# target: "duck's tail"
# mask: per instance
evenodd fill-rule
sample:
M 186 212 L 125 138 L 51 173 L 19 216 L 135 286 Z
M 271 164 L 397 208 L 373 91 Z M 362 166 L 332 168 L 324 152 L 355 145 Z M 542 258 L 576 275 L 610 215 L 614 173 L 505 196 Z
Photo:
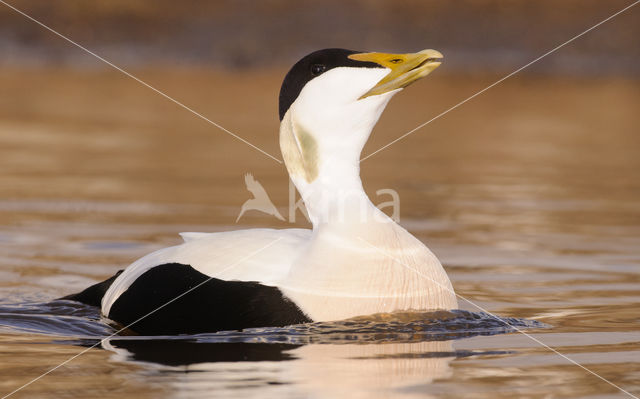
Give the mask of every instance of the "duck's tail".
M 58 299 L 60 300 L 68 300 L 80 302 L 92 306 L 101 307 L 101 301 L 106 292 L 114 281 L 124 270 L 120 270 L 113 276 L 99 283 L 93 285 L 78 293 L 71 294 Z

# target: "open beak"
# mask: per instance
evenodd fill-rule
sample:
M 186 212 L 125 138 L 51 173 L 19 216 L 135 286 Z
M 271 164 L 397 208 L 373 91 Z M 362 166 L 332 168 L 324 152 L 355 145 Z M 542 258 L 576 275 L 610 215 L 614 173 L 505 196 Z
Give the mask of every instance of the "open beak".
M 382 94 L 399 88 L 403 88 L 409 85 L 415 81 L 424 77 L 438 67 L 442 62 L 443 56 L 439 51 L 428 49 L 416 53 L 402 54 L 376 53 L 358 53 L 347 56 L 353 60 L 362 61 L 373 62 L 391 70 L 388 74 L 366 93 L 359 98 L 362 99 L 370 96 Z

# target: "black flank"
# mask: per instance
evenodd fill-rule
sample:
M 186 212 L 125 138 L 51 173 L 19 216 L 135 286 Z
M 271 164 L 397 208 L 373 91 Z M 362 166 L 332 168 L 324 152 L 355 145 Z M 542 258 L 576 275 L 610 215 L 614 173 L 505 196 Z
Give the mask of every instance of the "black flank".
M 266 286 L 256 282 L 234 281 L 226 281 L 210 277 L 196 270 L 192 266 L 176 263 L 170 263 L 157 266 L 142 274 L 113 304 L 108 317 L 140 334 L 147 335 L 162 335 L 193 334 L 229 330 L 239 330 L 247 328 L 274 326 L 279 327 L 312 321 L 292 302 L 286 298 L 278 288 Z

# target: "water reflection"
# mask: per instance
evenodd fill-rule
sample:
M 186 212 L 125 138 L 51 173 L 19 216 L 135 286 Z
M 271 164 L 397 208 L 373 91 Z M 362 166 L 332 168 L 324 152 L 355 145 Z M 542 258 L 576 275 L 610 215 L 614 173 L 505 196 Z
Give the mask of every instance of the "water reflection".
M 293 360 L 295 356 L 287 352 L 301 346 L 292 344 L 252 343 L 233 342 L 219 343 L 205 343 L 189 340 L 172 339 L 146 340 L 129 340 L 109 339 L 102 343 L 102 348 L 116 352 L 121 360 L 150 362 L 168 366 L 186 366 L 204 363 L 231 362 L 244 362 L 279 361 Z
M 301 397 L 362 397 L 370 398 L 387 397 L 397 389 L 426 384 L 436 379 L 448 377 L 451 373 L 449 362 L 459 355 L 453 350 L 452 341 L 432 341 L 408 343 L 361 344 L 317 344 L 303 345 L 260 343 L 201 343 L 185 341 L 167 340 L 138 341 L 134 340 L 111 340 L 103 346 L 116 354 L 111 359 L 120 362 L 136 361 L 153 362 L 157 370 L 151 378 L 166 380 L 170 376 L 173 394 L 195 397 L 209 397 L 213 391 L 220 395 L 236 397 L 257 396 L 261 391 L 255 388 L 262 386 L 269 388 L 271 397 L 276 392 Z M 459 356 L 469 356 L 468 352 L 461 352 Z
M 512 353 L 504 351 L 456 351 L 452 340 L 404 342 L 333 344 L 308 344 L 304 345 L 242 342 L 210 343 L 193 340 L 159 339 L 154 340 L 112 339 L 104 343 L 103 347 L 113 352 L 112 361 L 121 362 L 152 362 L 155 369 L 150 378 L 157 379 L 170 379 L 174 394 L 192 397 L 207 397 L 211 392 L 232 396 L 259 395 L 261 391 L 255 388 L 262 386 L 270 388 L 270 397 L 276 392 L 301 397 L 320 397 L 325 398 L 348 397 L 379 398 L 388 397 L 398 390 L 410 391 L 414 387 L 423 387 L 435 380 L 449 377 L 452 373 L 450 362 L 456 358 L 480 355 L 500 355 Z

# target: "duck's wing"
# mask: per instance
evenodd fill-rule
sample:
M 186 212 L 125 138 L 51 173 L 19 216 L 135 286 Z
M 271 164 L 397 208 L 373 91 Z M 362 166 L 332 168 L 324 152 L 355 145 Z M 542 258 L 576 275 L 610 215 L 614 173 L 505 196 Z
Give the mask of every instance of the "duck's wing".
M 185 243 L 186 242 L 187 242 L 216 235 L 221 233 L 215 233 L 195 232 L 181 232 L 179 234 Z
M 222 280 L 235 280 L 259 282 L 266 286 L 274 285 L 288 274 L 291 265 L 311 236 L 311 230 L 303 229 L 250 229 L 227 232 L 213 233 L 181 233 L 185 243 L 175 246 L 161 249 L 145 256 L 132 263 L 112 284 L 102 299 L 102 313 L 108 315 L 112 304 L 143 274 L 156 266 L 174 263 L 188 265 L 207 276 Z

